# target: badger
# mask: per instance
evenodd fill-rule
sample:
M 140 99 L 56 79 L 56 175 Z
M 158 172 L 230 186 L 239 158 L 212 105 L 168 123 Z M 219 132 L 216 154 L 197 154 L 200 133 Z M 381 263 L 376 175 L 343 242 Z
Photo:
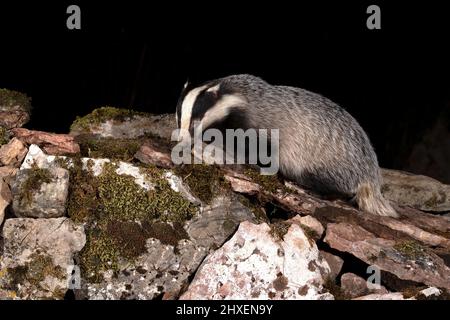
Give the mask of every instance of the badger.
M 361 211 L 383 216 L 398 217 L 397 213 L 386 199 L 382 196 L 380 188 L 381 178 L 377 157 L 367 135 L 355 119 L 339 105 L 320 95 L 300 88 L 270 84 L 258 77 L 246 74 L 229 76 L 207 82 L 194 88 L 185 85 L 176 108 L 176 119 L 178 128 L 191 135 L 197 125 L 203 130 L 222 126 L 259 129 L 279 129 L 279 169 L 282 176 L 304 187 L 318 192 L 344 196 L 355 201 Z

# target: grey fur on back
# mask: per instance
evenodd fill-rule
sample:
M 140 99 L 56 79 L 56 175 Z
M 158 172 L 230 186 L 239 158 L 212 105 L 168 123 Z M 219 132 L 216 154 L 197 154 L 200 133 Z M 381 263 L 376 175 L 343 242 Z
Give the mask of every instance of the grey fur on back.
M 349 113 L 332 101 L 318 94 L 303 89 L 285 86 L 274 86 L 257 77 L 250 75 L 235 75 L 211 81 L 212 84 L 220 83 L 223 92 L 240 96 L 247 102 L 245 106 L 237 106 L 239 111 L 245 114 L 247 126 L 256 129 L 280 129 L 280 171 L 286 177 L 315 190 L 343 194 L 347 196 L 355 196 L 361 209 L 381 215 L 396 216 L 395 211 L 382 196 L 380 190 L 380 172 L 376 155 L 366 134 L 359 124 Z
M 275 128 L 280 129 L 280 168 L 283 174 L 311 187 L 320 188 L 330 192 L 338 191 L 351 195 L 355 194 L 360 183 L 370 181 L 379 185 L 379 169 L 377 159 L 374 151 L 365 132 L 351 115 L 332 101 L 317 94 L 298 88 L 282 86 L 272 86 L 257 77 L 246 75 L 238 75 L 225 78 L 223 82 L 242 92 L 250 103 L 246 109 L 249 126 L 255 128 Z

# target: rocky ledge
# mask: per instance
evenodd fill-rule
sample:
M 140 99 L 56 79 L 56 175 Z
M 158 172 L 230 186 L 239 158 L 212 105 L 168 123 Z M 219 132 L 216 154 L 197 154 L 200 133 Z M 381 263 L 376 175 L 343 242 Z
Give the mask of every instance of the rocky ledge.
M 0 299 L 288 299 L 449 299 L 450 288 L 450 187 L 430 178 L 392 170 L 383 170 L 383 194 L 393 202 L 400 215 L 399 220 L 362 213 L 345 201 L 325 199 L 277 176 L 260 176 L 253 168 L 199 165 L 174 166 L 170 159 L 170 135 L 176 123 L 172 115 L 154 115 L 108 107 L 99 108 L 86 116 L 75 120 L 69 134 L 58 134 L 21 128 L 30 117 L 30 99 L 22 94 L 4 90 L 0 94 Z

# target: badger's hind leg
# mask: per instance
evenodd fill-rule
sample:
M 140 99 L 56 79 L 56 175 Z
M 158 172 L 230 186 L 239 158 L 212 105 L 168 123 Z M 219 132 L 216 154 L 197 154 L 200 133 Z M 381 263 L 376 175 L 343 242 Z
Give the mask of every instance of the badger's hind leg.
M 385 199 L 381 193 L 379 186 L 372 183 L 366 183 L 360 183 L 357 189 L 355 198 L 359 208 L 364 211 L 381 216 L 386 216 L 398 218 L 399 216 L 387 199 Z

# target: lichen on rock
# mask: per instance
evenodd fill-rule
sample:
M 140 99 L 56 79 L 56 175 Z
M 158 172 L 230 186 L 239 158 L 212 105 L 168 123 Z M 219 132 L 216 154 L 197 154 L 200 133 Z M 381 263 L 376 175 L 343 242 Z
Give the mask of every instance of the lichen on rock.
M 122 121 L 130 119 L 138 115 L 144 114 L 128 109 L 124 109 L 108 106 L 104 106 L 99 108 L 95 109 L 90 113 L 82 117 L 77 117 L 71 126 L 71 130 L 89 130 L 93 126 L 99 125 L 109 120 Z
M 12 108 L 18 106 L 19 106 L 23 109 L 29 111 L 31 111 L 31 98 L 29 97 L 25 94 L 17 91 L 1 88 L 0 89 L 0 110 L 7 110 L 8 108 Z
M 68 205 L 68 215 L 76 221 L 88 223 L 87 244 L 80 254 L 81 268 L 91 281 L 100 282 L 103 278 L 102 274 L 109 270 L 117 272 L 123 263 L 130 264 L 140 255 L 146 253 L 146 242 L 148 238 L 154 237 L 164 242 L 169 238 L 185 232 L 178 224 L 189 219 L 198 212 L 198 207 L 185 198 L 178 192 L 172 189 L 165 175 L 165 170 L 150 166 L 137 168 L 138 173 L 142 176 L 149 187 L 145 188 L 136 183 L 136 178 L 128 174 L 120 173 L 120 164 L 104 160 L 100 170 L 94 168 L 96 160 L 90 159 L 83 164 L 82 159 L 73 158 L 69 169 L 72 180 Z M 155 232 L 160 228 L 162 232 Z
M 70 276 L 69 270 L 73 270 L 74 264 L 73 255 L 82 249 L 86 241 L 83 226 L 73 223 L 70 219 L 64 218 L 35 219 L 29 218 L 11 218 L 6 220 L 3 228 L 4 250 L 0 263 L 0 291 L 6 291 L 10 297 L 16 297 L 22 299 L 62 299 L 68 289 Z
M 6 128 L 0 125 L 0 146 L 1 146 L 9 142 L 10 138 L 8 132 Z
M 13 200 L 13 210 L 16 216 L 21 217 L 49 218 L 60 217 L 65 214 L 66 202 L 68 194 L 69 182 L 69 175 L 67 170 L 60 168 L 40 168 L 36 165 L 29 169 L 19 170 L 12 186 Z
M 29 121 L 30 117 L 31 109 L 31 98 L 25 94 L 17 91 L 5 89 L 0 89 L 0 126 L 4 127 L 8 129 L 20 127 Z
M 49 169 L 45 168 L 39 168 L 35 166 L 27 172 L 29 173 L 21 186 L 20 191 L 18 195 L 20 197 L 20 201 L 25 201 L 26 203 L 30 203 L 32 199 L 32 194 L 40 189 L 41 185 L 44 183 L 49 183 L 52 181 L 53 177 Z
M 205 204 L 209 204 L 215 196 L 229 190 L 229 187 L 222 174 L 216 166 L 203 164 L 186 164 L 174 168 L 174 173 L 182 178 L 184 182 L 188 185 L 191 192 L 194 195 Z
M 70 135 L 77 136 L 83 134 L 91 134 L 117 139 L 135 139 L 150 134 L 162 138 L 166 141 L 170 141 L 172 132 L 176 127 L 176 122 L 173 115 L 155 115 L 128 109 L 124 109 L 107 106 L 95 109 L 89 114 L 85 116 L 77 118 L 70 127 Z
M 136 139 L 120 139 L 99 137 L 94 135 L 84 134 L 76 137 L 75 141 L 79 142 L 81 155 L 82 157 L 97 158 L 106 158 L 114 160 L 129 161 L 133 159 L 135 153 L 139 150 L 141 143 Z

